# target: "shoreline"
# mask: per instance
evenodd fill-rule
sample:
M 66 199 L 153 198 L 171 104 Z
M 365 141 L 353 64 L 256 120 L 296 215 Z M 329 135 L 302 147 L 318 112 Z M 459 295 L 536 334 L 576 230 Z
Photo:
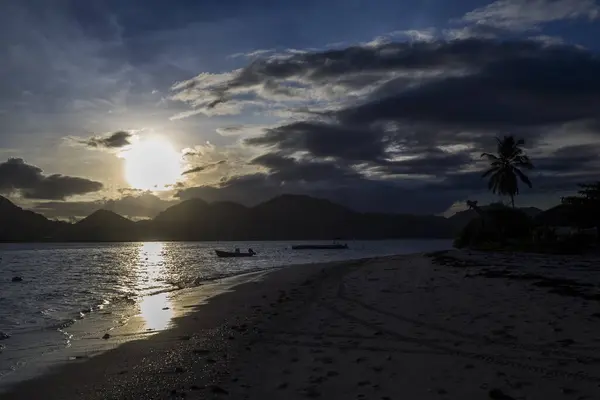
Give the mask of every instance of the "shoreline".
M 349 263 L 360 263 L 381 257 L 367 257 L 367 258 L 319 263 L 302 263 L 269 268 L 211 279 L 197 286 L 185 288 L 166 293 L 170 295 L 174 315 L 170 319 L 169 326 L 157 331 L 145 332 L 141 328 L 144 324 L 139 315 L 134 316 L 126 329 L 107 340 L 94 338 L 98 343 L 107 345 L 100 350 L 88 347 L 89 354 L 76 354 L 65 348 L 61 357 L 62 362 L 45 367 L 40 375 L 38 368 L 34 376 L 30 374 L 24 379 L 20 377 L 14 380 L 7 379 L 0 389 L 1 398 L 37 398 L 34 393 L 22 394 L 22 390 L 40 384 L 54 386 L 54 381 L 70 381 L 75 370 L 80 374 L 82 369 L 96 370 L 105 364 L 112 364 L 116 360 L 122 360 L 121 352 L 138 355 L 152 349 L 154 345 L 164 341 L 171 342 L 175 348 L 182 337 L 188 338 L 190 329 L 201 316 L 209 315 L 211 320 L 206 325 L 201 323 L 200 329 L 217 329 L 235 315 L 239 318 L 246 318 L 247 309 L 238 307 L 227 307 L 228 297 L 239 297 L 234 294 L 240 290 L 240 298 L 252 290 L 251 286 L 258 284 L 265 287 L 261 289 L 261 300 L 269 290 L 268 283 L 271 274 L 276 276 L 270 280 L 278 283 L 297 284 L 299 279 L 305 279 L 323 270 L 337 267 Z M 217 309 L 225 311 L 223 307 L 229 309 L 218 317 Z M 119 340 L 120 335 L 131 336 L 124 340 Z M 230 301 L 235 303 L 237 298 Z M 44 399 L 50 398 L 45 394 Z M 385 258 L 394 256 L 382 256 Z M 287 275 L 280 278 L 279 275 Z
M 324 398 L 329 399 L 506 399 L 552 400 L 557 399 L 594 399 L 600 384 L 600 338 L 600 313 L 596 312 L 600 298 L 600 259 L 497 254 L 450 250 L 443 253 L 417 253 L 278 269 L 212 298 L 205 305 L 189 304 L 193 313 L 178 319 L 174 327 L 145 340 L 130 342 L 84 362 L 74 362 L 44 376 L 14 386 L 2 399 L 198 399 L 243 398 L 251 400 Z
M 384 243 L 381 245 L 357 244 L 355 248 L 341 252 L 286 252 L 278 249 L 286 244 L 265 245 L 258 259 L 235 261 L 216 259 L 211 249 L 213 245 L 205 244 L 198 247 L 191 243 L 174 249 L 178 252 L 188 252 L 188 247 L 200 254 L 188 260 L 183 258 L 172 267 L 166 267 L 166 260 L 152 258 L 148 261 L 148 254 L 152 257 L 154 248 L 136 247 L 131 254 L 138 255 L 139 271 L 155 271 L 151 277 L 148 273 L 122 273 L 123 278 L 130 287 L 128 291 L 112 289 L 101 281 L 91 284 L 90 295 L 81 296 L 74 302 L 67 297 L 56 302 L 56 307 L 34 301 L 30 302 L 24 296 L 27 292 L 17 285 L 5 286 L 10 290 L 16 290 L 16 299 L 23 298 L 24 310 L 40 318 L 34 321 L 45 325 L 20 334 L 17 326 L 3 326 L 8 333 L 14 328 L 13 335 L 7 342 L 0 365 L 0 393 L 8 385 L 20 380 L 20 376 L 33 376 L 57 363 L 71 363 L 69 356 L 80 358 L 112 348 L 120 338 L 101 339 L 105 333 L 113 334 L 113 327 L 121 331 L 124 324 L 133 325 L 128 320 L 134 321 L 137 314 L 160 305 L 157 299 L 162 297 L 163 307 L 172 309 L 165 298 L 175 296 L 181 291 L 194 290 L 199 287 L 202 294 L 216 282 L 255 271 L 271 271 L 292 265 L 334 262 L 443 248 L 450 245 L 445 241 L 406 241 Z M 12 274 L 23 275 L 27 284 L 31 285 L 31 280 L 41 282 L 38 276 L 27 277 L 37 272 L 24 265 L 22 271 L 17 269 Z M 172 274 L 178 270 L 183 272 L 175 278 L 161 282 L 143 281 L 147 277 L 155 280 L 157 272 Z M 167 317 L 153 316 L 152 327 L 162 331 L 161 325 Z M 59 317 L 49 323 L 43 320 L 46 309 Z M 84 265 L 80 270 L 84 272 L 91 271 L 95 273 L 94 267 Z M 70 248 L 71 244 L 48 245 L 53 248 Z M 10 308 L 6 308 L 0 316 L 11 318 Z M 42 294 L 52 296 L 52 285 L 46 290 Z M 156 282 L 156 289 L 146 290 L 144 285 L 149 287 Z M 135 339 L 127 327 L 128 340 Z M 31 291 L 36 290 L 34 285 L 22 288 Z M 132 328 L 137 336 L 147 336 L 146 332 L 139 333 Z M 54 330 L 57 326 L 64 330 L 60 332 Z M 139 310 L 143 303 L 147 310 Z M 87 244 L 76 244 L 77 249 Z M 85 288 L 86 282 L 82 282 L 80 287 Z M 56 258 L 56 254 L 51 251 L 50 255 Z M 113 269 L 119 273 L 118 265 Z M 137 281 L 144 283 L 137 287 Z M 29 313 L 14 314 L 25 316 Z
M 114 317 L 103 317 L 100 310 L 93 311 L 88 318 L 73 321 L 68 327 L 49 332 L 65 337 L 69 344 L 37 356 L 35 366 L 27 363 L 12 375 L 1 376 L 0 385 L 0 394 L 21 383 L 41 377 L 75 361 L 85 362 L 107 352 L 112 351 L 129 342 L 147 339 L 173 328 L 175 318 L 184 318 L 193 312 L 192 307 L 205 305 L 213 297 L 235 290 L 236 286 L 255 281 L 277 268 L 265 268 L 257 270 L 208 279 L 195 286 L 164 290 L 144 296 L 135 306 L 139 308 L 138 312 L 133 312 L 134 308 L 114 308 L 109 311 L 109 315 L 116 313 L 125 318 L 125 322 L 120 322 Z M 103 334 L 110 334 L 110 339 L 104 339 Z

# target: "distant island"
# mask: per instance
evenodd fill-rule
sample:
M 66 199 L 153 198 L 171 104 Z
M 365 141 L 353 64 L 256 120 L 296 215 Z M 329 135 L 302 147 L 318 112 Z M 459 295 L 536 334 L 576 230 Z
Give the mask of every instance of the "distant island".
M 208 203 L 200 199 L 189 199 L 167 209 L 151 220 L 133 221 L 108 210 L 99 210 L 76 223 L 49 220 L 42 215 L 20 208 L 0 195 L 0 242 L 91 242 L 168 240 L 177 241 L 211 241 L 294 240 L 312 239 L 316 240 L 388 239 L 415 238 L 452 238 L 471 220 L 477 216 L 470 209 L 446 218 L 440 216 L 373 213 L 360 213 L 327 200 L 301 195 L 282 195 L 253 207 L 248 207 L 232 202 L 220 202 Z M 531 213 L 542 212 L 532 208 Z

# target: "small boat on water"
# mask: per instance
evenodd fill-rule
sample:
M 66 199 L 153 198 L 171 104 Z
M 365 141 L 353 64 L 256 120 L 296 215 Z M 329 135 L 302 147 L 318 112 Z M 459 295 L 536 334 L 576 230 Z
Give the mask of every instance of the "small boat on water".
M 293 251 L 294 250 L 327 250 L 344 249 L 348 249 L 348 245 L 346 244 L 339 244 L 335 243 L 333 244 L 316 244 L 296 245 L 292 246 Z
M 227 251 L 215 250 L 216 255 L 219 257 L 250 257 L 255 255 L 257 253 L 250 249 L 249 248 L 249 252 L 243 253 L 236 249 L 236 251 L 232 252 Z

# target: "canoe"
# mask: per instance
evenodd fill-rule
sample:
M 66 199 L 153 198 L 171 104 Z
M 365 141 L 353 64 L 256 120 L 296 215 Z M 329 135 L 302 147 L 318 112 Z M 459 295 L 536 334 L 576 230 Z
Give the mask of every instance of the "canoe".
M 306 245 L 298 245 L 292 246 L 293 251 L 294 250 L 321 250 L 342 249 L 348 249 L 348 245 L 346 244 L 331 244 L 327 245 L 313 244 L 308 244 Z
M 251 252 L 246 253 L 238 252 L 232 252 L 217 250 L 215 250 L 216 255 L 219 257 L 250 257 L 255 255 L 257 253 Z

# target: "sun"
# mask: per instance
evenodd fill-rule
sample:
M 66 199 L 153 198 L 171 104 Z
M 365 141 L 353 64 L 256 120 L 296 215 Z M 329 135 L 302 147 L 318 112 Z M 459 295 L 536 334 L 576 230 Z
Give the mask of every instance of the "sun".
M 175 184 L 177 180 L 181 177 L 182 167 L 182 162 L 181 155 L 173 147 L 169 141 L 161 137 L 152 137 L 148 138 L 144 138 L 134 143 L 125 151 L 121 155 L 125 160 L 125 178 L 130 185 L 134 188 L 143 190 L 158 191 L 169 189 L 169 186 Z

